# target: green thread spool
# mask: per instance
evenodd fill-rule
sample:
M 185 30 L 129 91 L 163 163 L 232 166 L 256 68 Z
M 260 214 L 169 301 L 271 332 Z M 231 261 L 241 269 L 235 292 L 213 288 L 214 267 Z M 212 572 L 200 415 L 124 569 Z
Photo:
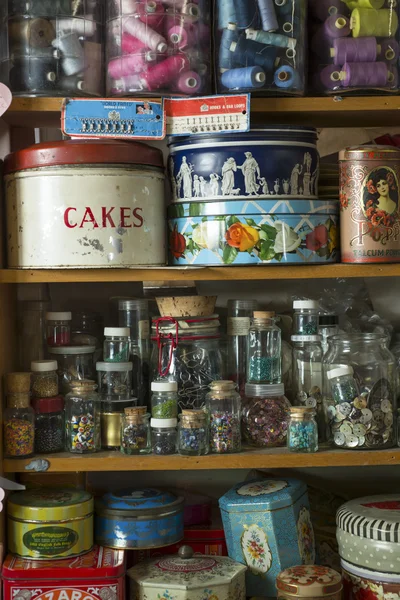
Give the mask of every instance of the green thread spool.
M 347 5 L 348 9 L 353 10 L 357 8 L 377 9 L 381 9 L 384 5 L 385 4 L 385 0 L 345 0 L 345 1 Z
M 371 36 L 378 37 L 394 37 L 398 27 L 398 18 L 396 12 L 390 9 L 384 9 L 378 10 L 366 8 L 356 8 L 351 12 L 350 26 L 352 31 L 352 35 L 354 38 Z

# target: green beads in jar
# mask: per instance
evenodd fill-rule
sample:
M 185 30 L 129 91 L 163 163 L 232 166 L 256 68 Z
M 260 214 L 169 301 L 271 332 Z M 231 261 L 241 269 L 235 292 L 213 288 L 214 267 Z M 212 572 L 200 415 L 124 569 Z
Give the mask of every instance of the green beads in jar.
M 178 412 L 178 386 L 177 382 L 170 382 L 168 381 L 164 382 L 156 381 L 151 384 L 152 395 L 151 400 L 151 410 L 152 418 L 159 419 L 176 419 Z

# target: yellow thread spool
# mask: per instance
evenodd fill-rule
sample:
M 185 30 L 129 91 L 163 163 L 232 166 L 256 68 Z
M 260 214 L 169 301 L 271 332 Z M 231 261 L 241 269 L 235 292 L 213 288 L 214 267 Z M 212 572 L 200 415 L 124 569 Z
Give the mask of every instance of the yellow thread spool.
M 357 8 L 380 9 L 384 6 L 385 2 L 385 0 L 345 0 L 348 8 L 351 10 L 353 10 Z
M 383 9 L 379 10 L 360 8 L 352 10 L 350 21 L 350 26 L 352 30 L 352 35 L 354 38 L 371 36 L 378 37 L 394 37 L 398 27 L 398 18 L 396 12 L 390 9 Z

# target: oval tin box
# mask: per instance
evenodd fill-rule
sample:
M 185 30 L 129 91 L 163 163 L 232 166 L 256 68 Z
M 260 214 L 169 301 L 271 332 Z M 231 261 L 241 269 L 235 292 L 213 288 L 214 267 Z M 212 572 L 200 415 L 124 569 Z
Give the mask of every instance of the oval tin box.
M 108 493 L 96 502 L 95 537 L 96 543 L 103 546 L 119 549 L 145 549 L 163 547 L 180 541 L 184 536 L 184 499 L 167 492 L 151 488 L 137 490 L 125 490 L 114 493 Z
M 170 144 L 169 171 L 173 202 L 186 201 L 198 202 L 200 198 L 209 200 L 219 196 L 228 199 L 256 196 L 260 198 L 310 199 L 318 197 L 318 177 L 319 157 L 316 144 L 317 140 L 316 130 L 310 127 L 288 126 L 277 125 L 261 127 L 245 133 L 194 135 L 187 137 L 173 138 Z
M 10 552 L 23 558 L 39 560 L 67 558 L 80 555 L 90 551 L 93 546 L 93 498 L 88 492 L 69 489 L 43 489 L 18 492 L 11 494 L 7 502 L 8 514 L 8 545 Z
M 333 263 L 339 260 L 339 203 L 334 200 L 300 200 L 290 201 L 260 200 L 249 199 L 245 201 L 186 203 L 176 203 L 168 207 L 169 264 L 205 266 L 214 265 L 285 264 Z

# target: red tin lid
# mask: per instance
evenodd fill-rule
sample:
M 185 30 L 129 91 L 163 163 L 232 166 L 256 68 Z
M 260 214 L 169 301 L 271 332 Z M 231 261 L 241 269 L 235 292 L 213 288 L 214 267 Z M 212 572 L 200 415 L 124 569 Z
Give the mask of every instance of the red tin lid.
M 7 556 L 2 569 L 2 575 L 3 579 L 12 580 L 20 579 L 29 580 L 48 580 L 57 579 L 61 581 L 66 581 L 78 579 L 84 579 L 120 577 L 125 574 L 125 553 L 121 550 L 116 550 L 95 546 L 92 551 L 84 555 L 74 558 L 51 560 L 43 560 L 37 561 L 24 559 L 10 555 Z
M 161 150 L 139 142 L 131 142 L 112 140 L 67 140 L 60 141 L 40 143 L 7 155 L 4 162 L 4 174 L 21 170 L 64 165 L 113 164 L 145 165 L 163 168 L 163 156 Z
M 32 399 L 31 404 L 36 413 L 41 413 L 39 414 L 48 413 L 52 413 L 61 412 L 64 408 L 64 400 L 62 396 L 56 396 L 49 398 L 36 398 Z

